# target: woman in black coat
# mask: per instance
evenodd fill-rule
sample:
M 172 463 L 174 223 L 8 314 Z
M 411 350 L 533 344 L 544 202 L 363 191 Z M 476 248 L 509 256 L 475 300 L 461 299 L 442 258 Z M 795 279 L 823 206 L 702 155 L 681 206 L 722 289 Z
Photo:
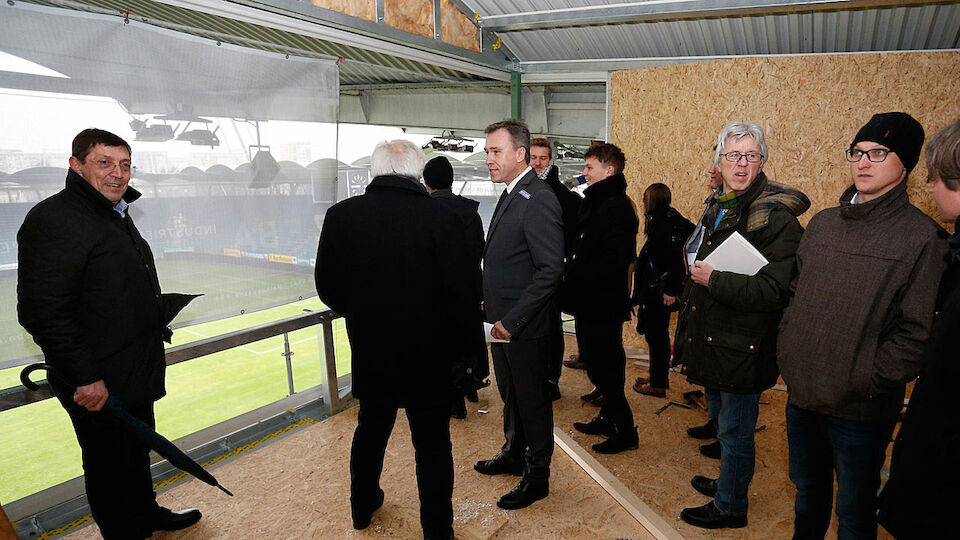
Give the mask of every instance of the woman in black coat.
M 671 191 L 664 183 L 654 183 L 646 189 L 643 196 L 645 222 L 644 231 L 647 238 L 639 254 L 634 272 L 633 303 L 638 306 L 637 332 L 645 336 L 649 350 L 649 378 L 638 377 L 632 388 L 639 393 L 664 398 L 669 385 L 668 372 L 671 353 L 668 331 L 670 314 L 678 304 L 677 299 L 681 292 L 686 272 L 683 256 L 683 244 L 694 229 L 694 225 L 671 206 Z

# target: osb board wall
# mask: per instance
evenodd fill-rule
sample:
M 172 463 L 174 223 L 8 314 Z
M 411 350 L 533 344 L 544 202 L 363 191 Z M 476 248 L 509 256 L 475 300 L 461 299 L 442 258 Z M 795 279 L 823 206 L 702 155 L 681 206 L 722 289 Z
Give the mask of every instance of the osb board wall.
M 466 16 L 451 2 L 447 0 L 441 0 L 441 30 L 442 40 L 447 43 L 478 52 L 480 51 L 479 42 L 479 30 L 470 19 Z
M 848 164 L 842 154 L 860 127 L 876 112 L 907 111 L 923 125 L 928 138 L 957 119 L 960 113 L 960 52 L 925 52 L 803 56 L 780 58 L 748 58 L 694 63 L 613 73 L 611 93 L 611 141 L 622 148 L 627 158 L 628 193 L 642 209 L 642 193 L 650 183 L 663 182 L 672 188 L 674 206 L 692 221 L 697 221 L 708 193 L 706 172 L 712 161 L 712 149 L 721 128 L 730 120 L 755 121 L 764 127 L 771 157 L 763 168 L 771 179 L 797 187 L 809 196 L 813 207 L 799 219 L 805 225 L 818 210 L 837 205 L 838 196 L 852 183 Z M 908 180 L 911 201 L 939 222 L 935 204 L 926 189 L 923 158 Z
M 384 23 L 392 27 L 433 39 L 433 0 L 384 0 Z M 441 0 L 441 41 L 463 48 L 479 52 L 479 28 L 449 0 Z M 376 21 L 376 0 L 310 0 L 312 5 L 371 21 Z
M 923 125 L 927 139 L 960 117 L 960 52 L 925 52 L 803 56 L 774 58 L 749 58 L 693 63 L 613 73 L 611 91 L 611 142 L 622 148 L 627 158 L 628 193 L 642 212 L 642 193 L 651 183 L 662 182 L 671 187 L 674 206 L 692 221 L 698 220 L 709 192 L 707 175 L 718 133 L 726 122 L 736 120 L 754 121 L 764 126 L 770 158 L 763 168 L 771 179 L 797 187 L 807 194 L 813 206 L 799 219 L 804 226 L 817 211 L 836 205 L 839 196 L 852 182 L 843 153 L 860 127 L 876 112 L 907 111 Z M 910 201 L 939 222 L 936 206 L 926 187 L 926 171 L 922 158 L 908 179 Z M 646 345 L 633 330 L 633 322 L 624 325 L 625 342 L 632 345 Z M 645 240 L 641 231 L 637 247 Z
M 384 0 L 384 22 L 390 26 L 408 32 L 421 35 L 433 39 L 433 8 L 431 0 Z
M 372 21 L 376 21 L 376 4 L 375 0 L 311 0 L 311 3 L 315 6 L 339 12 L 347 15 Z

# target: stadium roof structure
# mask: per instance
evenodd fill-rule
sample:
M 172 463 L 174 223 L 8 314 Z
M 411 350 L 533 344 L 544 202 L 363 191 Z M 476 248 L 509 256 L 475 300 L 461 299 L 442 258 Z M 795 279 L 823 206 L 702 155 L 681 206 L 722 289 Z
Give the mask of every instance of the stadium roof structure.
M 960 45 L 960 2 L 861 0 L 662 0 L 651 1 L 543 0 L 291 0 L 18 0 L 23 2 L 128 18 L 199 37 L 293 56 L 338 59 L 340 68 L 340 121 L 400 126 L 431 133 L 443 128 L 464 136 L 479 135 L 483 126 L 522 107 L 524 117 L 535 133 L 576 141 L 601 138 L 605 135 L 606 82 L 611 71 L 735 57 L 955 49 Z M 77 83 L 68 66 L 50 66 L 72 78 L 58 83 L 62 88 Z M 433 21 L 424 26 L 411 23 L 415 15 Z M 10 76 L 0 74 L 0 85 L 11 87 Z

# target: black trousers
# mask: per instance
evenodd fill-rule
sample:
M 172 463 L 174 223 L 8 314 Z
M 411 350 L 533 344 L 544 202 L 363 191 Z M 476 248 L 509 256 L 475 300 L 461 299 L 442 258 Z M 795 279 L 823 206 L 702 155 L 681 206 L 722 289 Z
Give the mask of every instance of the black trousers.
M 668 374 L 671 354 L 669 336 L 669 327 L 670 313 L 663 304 L 661 298 L 647 298 L 641 308 L 643 320 L 645 325 L 645 339 L 648 345 L 650 360 L 649 374 L 651 386 L 659 388 L 669 388 L 669 381 Z
M 449 427 L 450 417 L 450 402 L 444 399 L 435 405 L 405 408 L 405 412 L 409 423 L 415 453 L 416 471 L 420 503 L 420 519 L 425 539 L 436 538 L 446 540 L 451 537 L 453 520 L 452 499 L 454 476 L 452 449 Z M 399 406 L 361 399 L 357 427 L 354 434 L 350 460 L 351 483 L 351 505 L 355 507 L 368 508 L 377 495 L 386 447 L 394 426 Z
M 81 450 L 86 494 L 92 514 L 105 540 L 147 538 L 152 534 L 151 523 L 158 509 L 150 469 L 149 449 L 128 433 L 113 416 L 106 412 L 70 414 Z M 151 427 L 155 427 L 153 403 L 146 405 L 128 408 L 131 414 Z
M 554 447 L 553 436 L 553 410 L 545 375 L 550 336 L 528 340 L 514 338 L 508 343 L 491 343 L 491 350 L 499 392 L 504 403 L 503 419 L 505 440 L 502 451 L 513 458 L 525 460 L 524 480 L 535 484 L 548 482 L 550 464 Z
M 619 430 L 633 429 L 634 425 L 633 415 L 624 393 L 626 359 L 622 339 L 622 322 L 615 320 L 601 320 L 578 317 L 576 321 L 577 334 L 580 338 L 581 353 L 586 357 L 586 368 L 589 379 L 605 398 L 600 414 L 611 419 Z
M 551 323 L 549 339 L 549 351 L 547 355 L 547 380 L 553 384 L 557 384 L 561 375 L 565 344 L 564 339 L 561 314 L 558 309 L 556 312 L 555 321 Z

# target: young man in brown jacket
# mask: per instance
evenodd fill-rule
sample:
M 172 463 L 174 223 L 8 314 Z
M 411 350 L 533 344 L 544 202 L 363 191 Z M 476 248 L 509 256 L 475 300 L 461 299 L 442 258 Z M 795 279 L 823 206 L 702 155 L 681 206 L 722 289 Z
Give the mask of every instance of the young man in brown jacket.
M 840 197 L 840 206 L 821 211 L 810 222 L 797 251 L 799 276 L 794 296 L 782 319 L 778 344 L 778 364 L 790 394 L 786 410 L 790 477 L 796 487 L 794 539 L 823 538 L 830 522 L 834 469 L 837 477 L 838 538 L 877 538 L 877 492 L 886 450 L 903 404 L 905 385 L 919 373 L 923 347 L 931 326 L 938 280 L 946 265 L 947 247 L 942 229 L 908 201 L 906 178 L 917 163 L 924 138 L 922 125 L 905 113 L 876 114 L 857 134 L 846 153 L 854 184 Z

